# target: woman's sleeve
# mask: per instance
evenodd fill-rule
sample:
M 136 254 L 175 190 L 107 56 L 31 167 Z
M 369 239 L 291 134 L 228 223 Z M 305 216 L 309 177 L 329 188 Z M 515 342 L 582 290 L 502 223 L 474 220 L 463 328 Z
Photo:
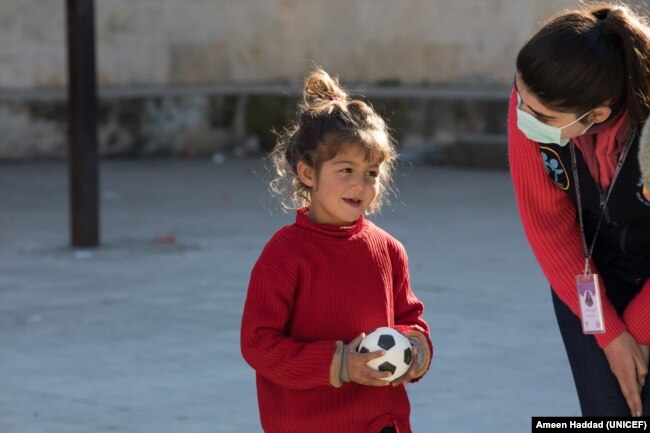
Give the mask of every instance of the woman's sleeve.
M 650 279 L 647 279 L 641 291 L 628 305 L 623 315 L 624 320 L 628 327 L 630 332 L 639 344 L 650 344 Z
M 516 199 L 523 227 L 534 254 L 552 287 L 560 298 L 576 315 L 580 317 L 578 296 L 576 291 L 575 276 L 584 269 L 584 260 L 581 237 L 576 216 L 576 207 L 566 194 L 551 182 L 543 165 L 538 144 L 528 139 L 517 127 L 516 113 L 517 93 L 513 90 L 510 101 L 508 116 L 508 150 L 511 175 Z M 601 278 L 601 296 L 605 325 L 605 333 L 594 335 L 601 349 L 606 346 L 626 329 L 626 325 L 618 315 L 606 295 L 606 291 Z M 597 272 L 593 266 L 591 272 Z
M 256 372 L 277 384 L 289 389 L 308 389 L 324 386 L 331 386 L 331 367 L 337 347 L 337 341 L 298 342 L 284 334 L 290 318 L 293 306 L 293 300 L 297 279 L 273 266 L 263 264 L 258 261 L 252 272 L 242 318 L 241 335 L 241 349 L 243 357 Z

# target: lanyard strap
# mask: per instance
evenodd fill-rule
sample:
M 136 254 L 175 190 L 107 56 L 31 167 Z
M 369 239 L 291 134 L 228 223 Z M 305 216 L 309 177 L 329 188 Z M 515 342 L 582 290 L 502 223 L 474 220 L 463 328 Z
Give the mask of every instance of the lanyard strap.
M 636 130 L 632 129 L 628 134 L 627 140 L 621 153 L 611 182 L 608 188 L 604 201 L 603 201 L 601 192 L 601 212 L 591 244 L 587 249 L 587 245 L 583 217 L 583 212 L 581 202 L 574 141 L 570 140 L 570 146 L 573 176 L 575 185 L 577 206 L 578 212 L 585 265 L 584 272 L 585 276 L 591 272 L 589 264 L 594 248 L 598 233 L 600 229 L 603 218 L 607 210 L 607 205 L 620 171 L 624 163 L 629 150 L 636 135 Z

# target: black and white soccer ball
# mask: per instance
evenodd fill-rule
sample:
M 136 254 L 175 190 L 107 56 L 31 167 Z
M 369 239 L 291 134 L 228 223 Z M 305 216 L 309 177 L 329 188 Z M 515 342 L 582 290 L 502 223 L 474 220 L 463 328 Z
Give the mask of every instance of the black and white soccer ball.
M 361 342 L 359 346 L 358 351 L 362 353 L 371 352 L 382 350 L 386 352 L 383 356 L 371 360 L 366 364 L 375 370 L 392 372 L 390 376 L 381 380 L 392 381 L 402 376 L 410 367 L 412 360 L 412 349 L 409 339 L 402 334 L 394 329 L 387 327 L 380 327 L 368 334 Z

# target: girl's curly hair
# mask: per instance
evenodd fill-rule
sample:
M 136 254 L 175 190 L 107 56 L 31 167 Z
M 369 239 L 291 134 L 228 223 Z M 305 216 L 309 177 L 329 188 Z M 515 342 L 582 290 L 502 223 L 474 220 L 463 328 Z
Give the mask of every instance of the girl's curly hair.
M 334 158 L 341 148 L 348 146 L 357 146 L 364 151 L 367 159 L 380 164 L 379 185 L 376 199 L 368 210 L 369 213 L 378 212 L 391 188 L 392 175 L 397 157 L 395 146 L 384 121 L 368 103 L 358 99 L 351 99 L 347 93 L 339 84 L 338 79 L 331 77 L 325 70 L 318 68 L 306 78 L 298 119 L 294 124 L 280 133 L 275 147 L 270 156 L 275 168 L 276 176 L 271 182 L 270 188 L 273 193 L 280 196 L 282 205 L 285 210 L 303 207 L 310 205 L 310 189 L 300 181 L 297 175 L 297 164 L 301 161 L 315 168 L 317 173 L 324 162 Z

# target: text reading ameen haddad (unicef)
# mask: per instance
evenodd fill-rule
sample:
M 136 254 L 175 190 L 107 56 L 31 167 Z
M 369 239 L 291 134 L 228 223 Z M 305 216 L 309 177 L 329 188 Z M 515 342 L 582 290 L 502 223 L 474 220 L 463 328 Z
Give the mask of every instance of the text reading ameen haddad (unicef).
M 648 419 L 614 418 L 610 419 L 604 418 L 591 419 L 587 420 L 583 418 L 570 419 L 566 418 L 541 418 L 533 417 L 533 431 L 552 430 L 562 430 L 566 431 L 571 430 L 610 431 L 620 431 L 624 432 L 631 431 L 647 431 L 648 427 Z

